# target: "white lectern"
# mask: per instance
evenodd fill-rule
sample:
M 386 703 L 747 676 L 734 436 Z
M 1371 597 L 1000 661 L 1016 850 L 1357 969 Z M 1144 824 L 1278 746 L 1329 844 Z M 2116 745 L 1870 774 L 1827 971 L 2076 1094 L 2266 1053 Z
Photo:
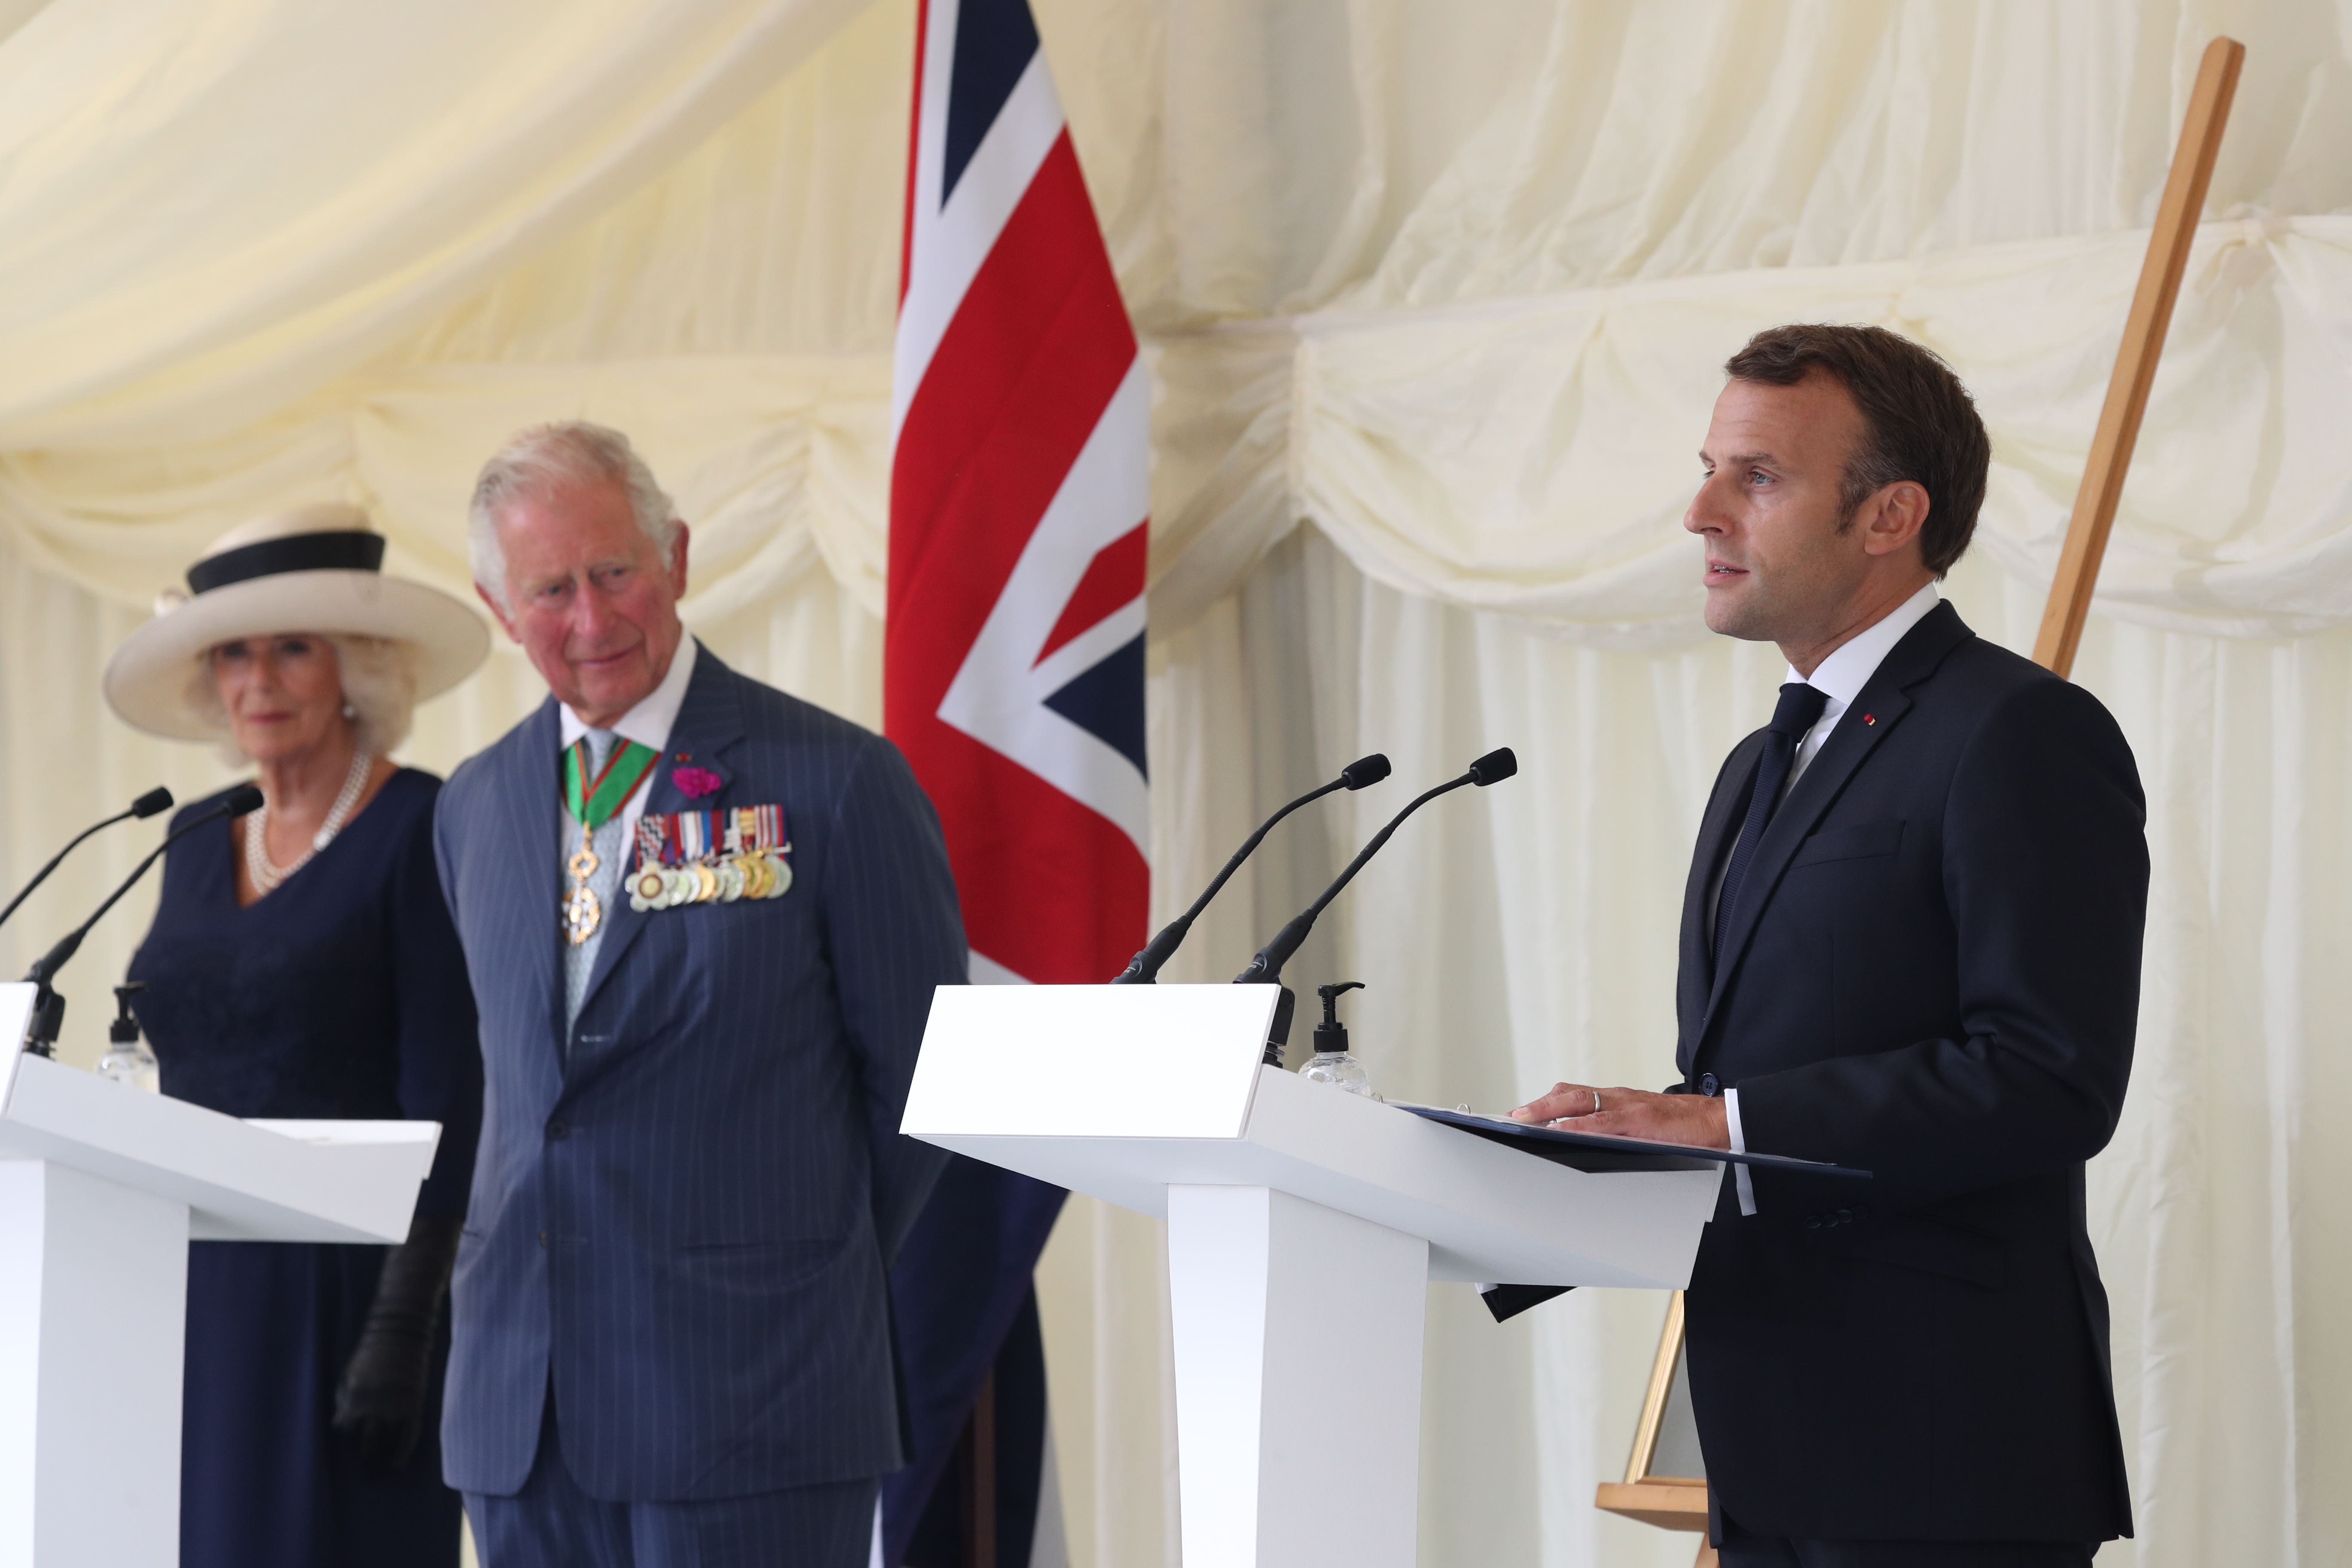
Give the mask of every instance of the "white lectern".
M 1184 1559 L 1195 1568 L 1410 1568 L 1415 1558 L 1423 1323 L 1427 1279 L 1669 1289 L 1684 1287 L 1720 1184 L 1719 1168 L 1580 1172 L 1260 1063 L 1276 991 L 1274 986 L 942 987 L 936 995 L 902 1131 L 938 1145 L 1168 1220 Z M 1306 1483 L 1318 1456 L 1355 1482 L 1346 1494 Z
M 34 986 L 0 984 L 0 1568 L 169 1568 L 177 1562 L 186 1248 L 190 1239 L 395 1243 L 405 1240 L 416 1193 L 430 1166 L 440 1129 L 429 1121 L 243 1121 L 19 1052 Z

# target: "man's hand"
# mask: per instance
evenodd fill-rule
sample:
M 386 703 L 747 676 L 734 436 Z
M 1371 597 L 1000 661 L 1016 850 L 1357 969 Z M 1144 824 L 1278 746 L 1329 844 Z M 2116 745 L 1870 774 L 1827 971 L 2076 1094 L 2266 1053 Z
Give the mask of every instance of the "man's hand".
M 1731 1148 L 1725 1104 L 1720 1099 L 1697 1095 L 1668 1095 L 1624 1088 L 1598 1089 L 1582 1085 L 1558 1082 L 1549 1093 L 1509 1113 L 1516 1121 L 1559 1125 L 1565 1130 L 1723 1150 Z

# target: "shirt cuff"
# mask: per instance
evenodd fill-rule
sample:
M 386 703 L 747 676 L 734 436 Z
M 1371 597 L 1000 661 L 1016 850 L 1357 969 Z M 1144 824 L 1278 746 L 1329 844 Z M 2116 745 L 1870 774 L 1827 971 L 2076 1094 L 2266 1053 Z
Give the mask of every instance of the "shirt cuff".
M 1744 1154 L 1748 1152 L 1745 1142 L 1738 1103 L 1738 1090 L 1735 1088 L 1726 1088 L 1721 1094 L 1726 1109 L 1728 1134 L 1732 1152 Z M 1750 1168 L 1743 1164 L 1732 1167 L 1740 1213 L 1746 1217 L 1757 1214 Z

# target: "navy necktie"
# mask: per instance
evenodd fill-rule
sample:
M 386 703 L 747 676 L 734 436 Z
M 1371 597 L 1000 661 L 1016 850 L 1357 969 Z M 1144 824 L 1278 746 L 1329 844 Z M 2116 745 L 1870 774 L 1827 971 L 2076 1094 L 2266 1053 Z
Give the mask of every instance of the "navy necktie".
M 1798 745 L 1822 716 L 1828 695 L 1808 684 L 1793 682 L 1780 687 L 1780 697 L 1751 784 L 1745 820 L 1719 889 L 1714 926 L 1714 950 L 1720 954 L 1744 879 L 1789 778 Z

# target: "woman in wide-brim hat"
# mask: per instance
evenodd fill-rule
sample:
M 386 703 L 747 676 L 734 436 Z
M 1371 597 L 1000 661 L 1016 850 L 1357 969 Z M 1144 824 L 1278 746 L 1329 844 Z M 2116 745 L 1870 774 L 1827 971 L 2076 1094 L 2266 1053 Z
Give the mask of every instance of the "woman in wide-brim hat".
M 416 703 L 460 682 L 487 655 L 488 629 L 456 598 L 381 572 L 384 542 L 356 507 L 320 504 L 257 521 L 218 541 L 108 664 L 104 694 L 126 722 L 156 735 L 213 742 L 257 768 L 264 808 L 181 841 L 169 854 L 156 919 L 131 964 L 136 1013 L 159 1059 L 163 1092 L 238 1117 L 431 1120 L 444 1124 L 439 1151 L 402 1247 L 196 1242 L 190 1251 L 183 1447 L 181 1560 L 185 1568 L 341 1568 L 457 1563 L 461 1501 L 442 1484 L 436 1429 L 447 1334 L 441 1312 L 470 1180 L 481 1097 L 475 1011 L 461 953 L 439 886 L 430 828 L 439 779 L 390 762 Z

